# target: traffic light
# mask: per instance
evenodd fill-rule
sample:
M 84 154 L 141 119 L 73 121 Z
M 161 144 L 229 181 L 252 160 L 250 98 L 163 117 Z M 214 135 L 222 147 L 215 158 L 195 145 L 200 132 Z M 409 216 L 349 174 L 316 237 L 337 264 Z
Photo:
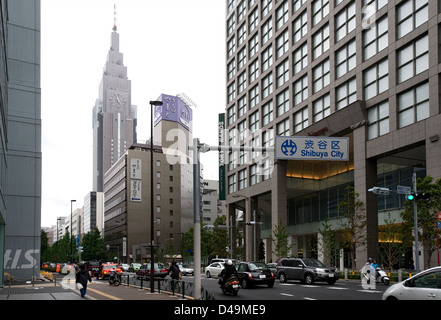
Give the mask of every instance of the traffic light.
M 424 200 L 429 200 L 430 198 L 430 193 L 412 193 L 407 195 L 407 200 L 412 201 L 417 200 L 415 201 Z

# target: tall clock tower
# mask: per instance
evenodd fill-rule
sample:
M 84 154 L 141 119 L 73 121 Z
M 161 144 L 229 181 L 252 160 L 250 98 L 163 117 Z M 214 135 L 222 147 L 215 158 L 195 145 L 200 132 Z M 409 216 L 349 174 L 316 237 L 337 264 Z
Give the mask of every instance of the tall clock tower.
M 111 37 L 111 46 L 107 57 L 107 61 L 104 68 L 103 75 L 99 88 L 99 97 L 96 101 L 93 111 L 93 185 L 94 191 L 103 192 L 103 181 L 104 173 L 109 170 L 136 140 L 137 111 L 137 107 L 131 104 L 131 82 L 127 76 L 127 68 L 123 63 L 123 55 L 119 50 L 119 36 L 115 25 Z

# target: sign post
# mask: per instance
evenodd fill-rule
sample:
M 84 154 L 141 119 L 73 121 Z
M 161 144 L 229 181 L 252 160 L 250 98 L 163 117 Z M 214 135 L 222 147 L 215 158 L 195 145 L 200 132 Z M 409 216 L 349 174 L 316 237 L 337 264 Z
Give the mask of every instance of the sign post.
M 440 255 L 439 250 L 440 252 L 439 241 L 439 230 L 441 227 L 441 211 L 438 212 L 437 221 L 437 248 L 438 262 L 438 266 L 440 266 Z

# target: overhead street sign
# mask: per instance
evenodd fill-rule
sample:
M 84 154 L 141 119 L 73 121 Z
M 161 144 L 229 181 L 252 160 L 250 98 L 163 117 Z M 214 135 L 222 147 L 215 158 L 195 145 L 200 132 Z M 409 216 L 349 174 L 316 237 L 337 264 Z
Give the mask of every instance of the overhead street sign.
M 411 187 L 405 186 L 403 186 L 397 185 L 397 193 L 400 194 L 404 194 L 406 195 L 411 193 Z
M 349 161 L 349 138 L 333 137 L 309 137 L 287 136 L 277 136 L 275 142 L 275 158 L 282 160 L 320 160 Z

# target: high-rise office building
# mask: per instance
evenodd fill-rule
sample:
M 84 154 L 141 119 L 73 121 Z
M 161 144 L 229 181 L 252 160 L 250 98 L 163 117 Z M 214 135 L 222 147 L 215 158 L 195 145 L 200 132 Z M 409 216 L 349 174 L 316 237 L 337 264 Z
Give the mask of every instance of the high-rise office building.
M 93 191 L 103 192 L 103 181 L 104 173 L 111 168 L 136 140 L 137 112 L 137 107 L 131 104 L 131 82 L 128 78 L 127 73 L 127 68 L 123 62 L 123 55 L 119 50 L 119 35 L 115 26 L 111 35 L 111 46 L 107 57 L 107 61 L 104 68 L 103 75 L 99 88 L 99 97 L 96 101 L 93 112 Z
M 384 0 L 238 0 L 226 0 L 227 91 L 226 122 L 229 144 L 275 146 L 275 136 L 317 136 L 349 138 L 349 161 L 275 160 L 270 153 L 230 152 L 224 157 L 228 161 L 226 174 L 227 200 L 230 215 L 234 215 L 236 209 L 245 210 L 248 219 L 253 211 L 263 224 L 259 227 L 258 236 L 265 244 L 267 261 L 278 258 L 271 254 L 274 249 L 271 238 L 277 224 L 286 226 L 293 255 L 318 256 L 319 227 L 326 218 L 336 230 L 339 216 L 337 205 L 343 198 L 346 186 L 353 186 L 366 206 L 366 243 L 356 248 L 357 266 L 349 266 L 347 256 L 350 249 L 346 248 L 340 265 L 360 268 L 369 256 L 378 256 L 377 246 L 382 240 L 379 234 L 386 214 L 390 212 L 397 222 L 401 222 L 400 213 L 404 207 L 404 196 L 393 192 L 386 196 L 377 196 L 367 191 L 374 186 L 386 187 L 396 191 L 397 185 L 411 186 L 413 172 L 417 171 L 419 176 L 429 175 L 436 179 L 441 177 L 440 114 L 440 65 L 441 1 L 415 0 L 390 1 Z M 252 229 L 246 229 L 246 258 L 252 259 Z
M 3 274 L 7 273 L 16 278 L 28 279 L 39 276 L 40 264 L 41 212 L 41 100 L 40 77 L 40 0 L 34 0 L 4 1 L 0 0 L 0 116 L 0 276 L 0 288 L 3 284 Z

